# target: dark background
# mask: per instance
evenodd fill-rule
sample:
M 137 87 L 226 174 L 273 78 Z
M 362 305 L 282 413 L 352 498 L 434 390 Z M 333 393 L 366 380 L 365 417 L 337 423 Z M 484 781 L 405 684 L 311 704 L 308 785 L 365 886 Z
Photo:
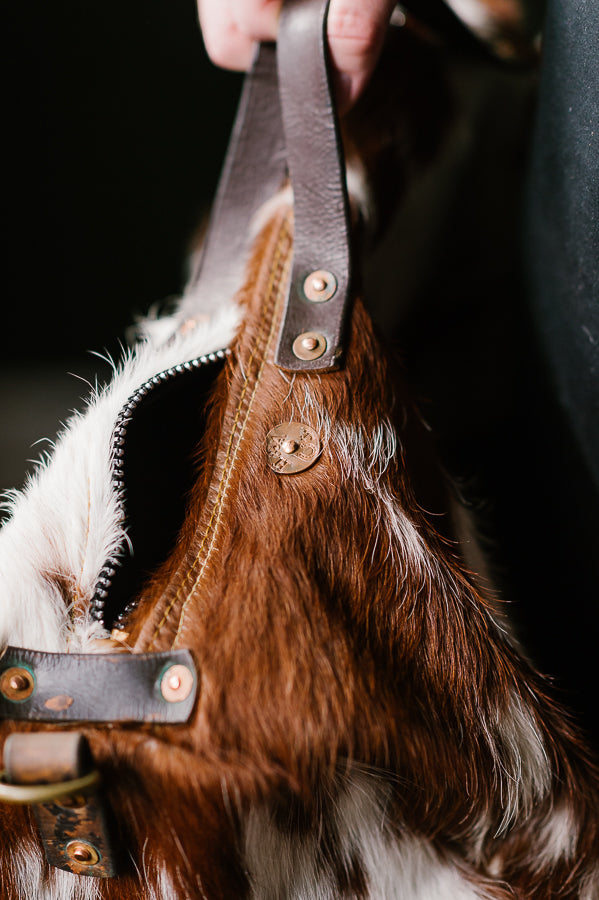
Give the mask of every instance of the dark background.
M 32 441 L 53 435 L 59 420 L 87 389 L 65 372 L 72 371 L 92 380 L 97 371 L 103 379 L 109 368 L 87 352 L 93 350 L 119 356 L 119 342 L 133 317 L 178 292 L 185 281 L 185 259 L 194 231 L 208 208 L 216 184 L 239 89 L 241 77 L 214 68 L 204 53 L 194 0 L 134 0 L 94 3 L 60 0 L 52 4 L 36 0 L 5 5 L 4 40 L 5 111 L 3 124 L 4 176 L 3 204 L 4 232 L 3 298 L 1 306 L 2 352 L 0 360 L 0 490 L 20 483 Z
M 195 0 L 109 0 L 94 4 L 71 0 L 11 4 L 4 14 L 4 251 L 0 373 L 0 490 L 21 485 L 29 458 L 40 455 L 31 445 L 40 437 L 53 438 L 59 423 L 89 390 L 68 371 L 90 380 L 108 378 L 110 366 L 88 353 L 92 350 L 119 356 L 119 343 L 134 316 L 178 293 L 185 281 L 185 259 L 194 232 L 208 208 L 217 180 L 240 85 L 240 77 L 215 69 L 206 58 L 197 24 Z M 523 313 L 518 378 L 513 407 L 482 439 L 456 449 L 455 470 L 467 477 L 476 472 L 479 490 L 487 496 L 500 582 L 534 658 L 543 671 L 553 674 L 568 703 L 581 712 L 587 728 L 597 733 L 596 694 L 598 530 L 593 519 L 597 497 L 555 402 L 551 381 Z

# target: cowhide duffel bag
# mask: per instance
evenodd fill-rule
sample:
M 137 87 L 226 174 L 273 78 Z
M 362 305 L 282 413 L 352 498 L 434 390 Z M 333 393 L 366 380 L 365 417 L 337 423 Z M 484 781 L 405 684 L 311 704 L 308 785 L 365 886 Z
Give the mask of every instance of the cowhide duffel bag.
M 325 66 L 324 6 L 320 0 L 292 0 L 283 9 L 276 74 L 274 46 L 262 46 L 246 83 L 235 133 L 197 273 L 173 315 L 149 322 L 108 386 L 69 424 L 51 457 L 13 502 L 13 515 L 0 534 L 0 712 L 2 716 L 3 772 L 0 787 L 0 886 L 5 900 L 179 900 L 201 898 L 436 900 L 597 900 L 599 893 L 598 781 L 595 769 L 576 731 L 518 645 L 493 594 L 465 563 L 461 516 L 396 363 L 375 332 L 360 297 L 369 290 L 351 270 L 351 243 L 359 239 L 363 195 L 356 190 L 353 230 Z M 350 136 L 353 172 L 371 166 L 373 134 L 363 142 Z

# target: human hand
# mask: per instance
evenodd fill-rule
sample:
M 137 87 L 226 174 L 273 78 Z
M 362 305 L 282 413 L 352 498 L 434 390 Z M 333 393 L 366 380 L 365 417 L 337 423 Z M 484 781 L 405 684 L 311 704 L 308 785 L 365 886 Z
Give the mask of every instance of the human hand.
M 366 85 L 375 67 L 380 54 L 389 20 L 397 0 L 331 0 L 328 16 L 327 32 L 338 106 L 342 113 L 352 106 Z M 211 60 L 221 67 L 236 70 L 248 69 L 252 58 L 254 42 L 276 39 L 278 21 L 282 0 L 198 0 L 199 17 L 206 49 Z

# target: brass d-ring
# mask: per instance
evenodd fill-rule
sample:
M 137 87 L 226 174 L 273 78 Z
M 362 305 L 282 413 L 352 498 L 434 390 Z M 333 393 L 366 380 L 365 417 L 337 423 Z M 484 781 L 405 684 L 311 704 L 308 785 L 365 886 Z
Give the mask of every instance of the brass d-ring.
M 49 803 L 64 797 L 82 792 L 98 783 L 100 779 L 100 774 L 98 770 L 94 770 L 88 774 L 79 778 L 61 782 L 46 784 L 38 784 L 24 785 L 10 784 L 5 781 L 5 770 L 0 772 L 0 802 L 16 805 L 38 804 Z

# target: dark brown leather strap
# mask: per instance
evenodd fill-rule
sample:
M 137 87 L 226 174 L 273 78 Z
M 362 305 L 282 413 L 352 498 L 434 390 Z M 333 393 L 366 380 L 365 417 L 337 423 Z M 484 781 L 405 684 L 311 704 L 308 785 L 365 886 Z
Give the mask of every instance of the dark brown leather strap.
M 109 814 L 95 784 L 61 793 L 93 772 L 93 764 L 86 739 L 77 732 L 13 734 L 7 738 L 3 752 L 6 782 L 21 789 L 24 798 L 29 794 L 34 798 L 40 787 L 45 786 L 58 793 L 51 801 L 39 803 L 35 801 L 17 800 L 12 802 L 31 802 L 48 861 L 53 866 L 81 875 L 100 877 L 110 877 L 116 874 L 115 853 L 110 841 L 107 823 Z
M 294 254 L 289 296 L 275 357 L 275 364 L 292 371 L 323 371 L 336 367 L 340 362 L 344 324 L 347 308 L 351 266 L 349 218 L 344 163 L 328 75 L 326 28 L 328 3 L 321 0 L 287 0 L 281 13 L 277 49 L 280 95 L 286 141 L 287 160 L 294 194 Z
M 80 654 L 47 653 L 21 648 L 8 647 L 0 659 L 0 718 L 45 722 L 128 722 L 185 723 L 192 713 L 198 686 L 198 678 L 191 653 L 187 649 L 161 653 L 135 654 L 124 653 Z
M 274 195 L 284 181 L 286 168 L 283 131 L 279 103 L 275 49 L 274 44 L 263 44 L 258 47 L 252 67 L 246 76 L 231 137 L 198 267 L 192 277 L 189 301 L 184 300 L 179 313 L 184 320 L 197 313 L 196 304 L 200 303 L 203 311 L 213 309 L 232 297 L 241 287 L 252 238 L 252 219 L 259 208 Z
M 199 300 L 203 309 L 212 308 L 235 293 L 241 285 L 252 235 L 251 220 L 258 209 L 278 191 L 288 167 L 294 194 L 294 261 L 289 293 L 275 357 L 276 364 L 291 371 L 324 371 L 336 367 L 340 361 L 351 268 L 348 207 L 343 159 L 327 71 L 326 17 L 329 3 L 324 0 L 286 0 L 281 15 L 276 53 L 273 45 L 262 45 L 247 76 L 204 247 L 188 301 L 184 302 L 179 313 L 184 319 L 194 315 Z

